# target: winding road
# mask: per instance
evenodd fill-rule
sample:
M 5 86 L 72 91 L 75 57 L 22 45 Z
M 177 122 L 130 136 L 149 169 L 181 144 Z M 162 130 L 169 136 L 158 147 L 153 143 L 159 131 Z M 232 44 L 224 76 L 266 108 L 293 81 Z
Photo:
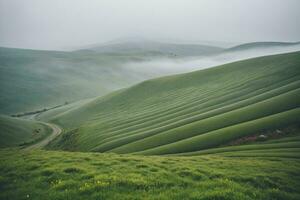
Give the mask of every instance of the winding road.
M 62 130 L 59 126 L 51 123 L 49 123 L 38 121 L 40 123 L 50 127 L 52 129 L 52 133 L 48 136 L 42 140 L 38 142 L 28 146 L 23 149 L 26 150 L 30 150 L 37 149 L 41 148 L 45 146 L 50 142 L 56 137 L 60 134 L 61 134 Z M 34 116 L 33 115 L 32 120 L 34 120 Z

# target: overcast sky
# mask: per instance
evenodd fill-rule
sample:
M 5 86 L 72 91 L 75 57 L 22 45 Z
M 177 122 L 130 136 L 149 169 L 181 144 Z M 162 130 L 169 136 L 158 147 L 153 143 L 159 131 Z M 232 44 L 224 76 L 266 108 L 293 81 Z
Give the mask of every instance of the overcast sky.
M 41 49 L 62 49 L 96 43 L 100 43 L 119 38 L 130 37 L 142 37 L 150 39 L 165 38 L 192 41 L 214 41 L 237 42 L 268 41 L 300 41 L 300 0 L 0 0 L 0 46 Z

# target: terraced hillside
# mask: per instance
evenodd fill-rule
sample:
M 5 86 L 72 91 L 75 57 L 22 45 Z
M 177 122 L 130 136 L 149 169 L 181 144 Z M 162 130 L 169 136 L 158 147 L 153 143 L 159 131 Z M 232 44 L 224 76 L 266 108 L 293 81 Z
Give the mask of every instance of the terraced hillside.
M 52 142 L 48 147 L 54 149 L 125 153 L 154 154 L 172 154 L 192 152 L 213 148 L 228 144 L 241 138 L 298 124 L 300 120 L 300 52 L 262 57 L 233 63 L 195 72 L 150 80 L 126 89 L 124 89 L 63 112 L 57 112 L 53 115 L 40 115 L 41 119 L 49 120 L 65 128 L 65 133 Z
M 13 118 L 5 116 L 0 116 L 0 128 L 1 126 L 0 133 L 0 148 L 7 147 L 17 146 L 22 145 L 29 144 L 33 143 L 42 139 L 52 132 L 52 131 L 49 127 L 37 122 L 28 120 L 20 119 Z

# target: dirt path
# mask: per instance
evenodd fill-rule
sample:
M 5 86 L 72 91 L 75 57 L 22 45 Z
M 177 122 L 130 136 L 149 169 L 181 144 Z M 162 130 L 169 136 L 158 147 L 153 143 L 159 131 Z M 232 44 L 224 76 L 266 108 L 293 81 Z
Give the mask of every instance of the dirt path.
M 51 134 L 42 140 L 36 143 L 25 148 L 23 149 L 27 150 L 30 150 L 37 149 L 41 148 L 45 146 L 56 137 L 62 132 L 62 129 L 58 126 L 54 124 L 42 122 L 39 122 L 45 125 L 50 127 L 53 130 Z

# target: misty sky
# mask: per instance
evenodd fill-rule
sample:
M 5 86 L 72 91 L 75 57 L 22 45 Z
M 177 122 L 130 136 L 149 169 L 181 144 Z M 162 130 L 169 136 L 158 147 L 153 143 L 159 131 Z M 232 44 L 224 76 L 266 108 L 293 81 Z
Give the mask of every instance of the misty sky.
M 141 37 L 151 39 L 173 39 L 185 41 L 214 41 L 237 42 L 268 41 L 300 41 L 300 0 L 294 0 L 0 0 L 0 46 L 41 49 L 63 49 L 104 42 L 125 37 Z

